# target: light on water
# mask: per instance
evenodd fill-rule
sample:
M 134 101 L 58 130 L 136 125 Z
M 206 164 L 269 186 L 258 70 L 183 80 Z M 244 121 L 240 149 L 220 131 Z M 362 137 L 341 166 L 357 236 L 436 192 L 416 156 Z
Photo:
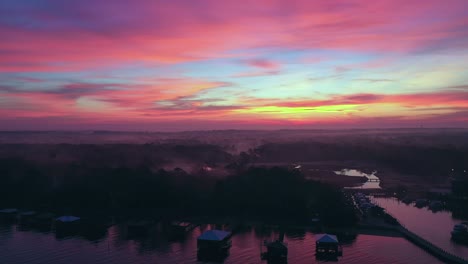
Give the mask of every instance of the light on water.
M 203 225 L 188 233 L 185 238 L 179 241 L 168 241 L 163 234 L 158 233 L 142 238 L 127 239 L 121 226 L 113 226 L 109 228 L 106 236 L 98 241 L 90 241 L 78 236 L 72 237 L 59 238 L 52 232 L 22 231 L 15 225 L 0 225 L 0 263 L 16 264 L 41 263 L 55 264 L 96 263 L 112 263 L 117 264 L 134 263 L 204 263 L 197 260 L 197 238 L 202 232 L 214 227 L 209 225 Z M 434 258 L 402 238 L 364 235 L 359 236 L 343 245 L 344 256 L 338 260 L 341 263 L 441 263 Z M 223 263 L 267 263 L 260 260 L 260 246 L 264 239 L 278 236 L 278 232 L 259 228 L 248 228 L 243 231 L 235 234 L 232 239 L 232 245 L 230 253 Z M 286 232 L 285 239 L 289 248 L 288 263 L 322 263 L 315 259 L 315 241 L 313 233 L 299 230 Z
M 381 189 L 380 184 L 380 179 L 376 176 L 377 172 L 378 171 L 374 171 L 370 174 L 365 173 L 359 170 L 353 169 L 343 169 L 340 171 L 335 171 L 334 170 L 335 174 L 348 176 L 353 177 L 366 177 L 368 181 L 359 186 L 351 187 L 346 187 L 346 189 Z

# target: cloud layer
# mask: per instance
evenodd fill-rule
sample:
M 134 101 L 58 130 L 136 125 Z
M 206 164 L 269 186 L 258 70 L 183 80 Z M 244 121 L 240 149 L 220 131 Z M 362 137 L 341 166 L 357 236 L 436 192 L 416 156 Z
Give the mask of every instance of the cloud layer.
M 92 129 L 108 125 L 114 129 L 125 129 L 130 124 L 139 124 L 133 128 L 174 129 L 189 128 L 196 121 L 211 129 L 217 121 L 224 128 L 264 128 L 331 124 L 338 126 L 378 126 L 380 121 L 382 125 L 405 126 L 425 124 L 432 126 L 466 126 L 468 77 L 465 70 L 468 66 L 468 2 L 464 0 L 430 0 L 426 1 L 390 0 L 377 1 L 355 0 L 346 1 L 262 0 L 241 4 L 237 1 L 202 0 L 198 1 L 183 0 L 165 1 L 143 0 L 136 3 L 120 0 L 109 1 L 4 0 L 0 5 L 0 129 L 61 129 L 73 124 L 73 128 Z

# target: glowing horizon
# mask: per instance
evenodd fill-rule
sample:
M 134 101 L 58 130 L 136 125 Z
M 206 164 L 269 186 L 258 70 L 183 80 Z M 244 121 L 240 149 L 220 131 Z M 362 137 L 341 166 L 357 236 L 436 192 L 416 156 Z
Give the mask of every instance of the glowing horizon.
M 149 1 L 104 1 L 4 0 L 0 7 L 0 130 L 46 130 L 69 129 L 144 130 L 322 128 L 427 127 L 468 127 L 468 0 L 391 1 L 352 0 L 348 1 L 285 1 L 261 0 L 250 2 L 202 0 Z

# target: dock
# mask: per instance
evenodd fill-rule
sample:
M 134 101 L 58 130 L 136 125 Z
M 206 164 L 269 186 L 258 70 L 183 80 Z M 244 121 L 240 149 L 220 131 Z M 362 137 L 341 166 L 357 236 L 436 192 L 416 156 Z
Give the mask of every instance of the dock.
M 452 254 L 446 251 L 435 245 L 404 227 L 400 225 L 397 229 L 406 239 L 435 257 L 447 263 L 460 264 L 468 264 L 468 260 L 462 258 Z
M 367 219 L 359 224 L 360 228 L 368 230 L 372 230 L 389 232 L 393 231 L 400 234 L 404 238 L 433 256 L 446 263 L 461 264 L 468 264 L 468 260 L 455 255 L 437 246 L 406 228 L 406 227 L 397 221 L 396 222 L 382 221 L 375 217 L 367 217 Z M 356 203 L 355 203 L 359 213 L 364 215 L 364 211 L 369 210 L 365 206 L 363 211 L 363 205 L 365 205 L 369 199 L 364 197 L 364 200 L 362 195 L 356 194 L 355 197 L 362 199 L 362 203 L 357 199 L 355 199 Z M 384 212 L 384 214 L 396 220 L 396 218 L 387 212 Z
M 368 178 L 367 182 L 380 182 L 380 179 L 372 178 Z

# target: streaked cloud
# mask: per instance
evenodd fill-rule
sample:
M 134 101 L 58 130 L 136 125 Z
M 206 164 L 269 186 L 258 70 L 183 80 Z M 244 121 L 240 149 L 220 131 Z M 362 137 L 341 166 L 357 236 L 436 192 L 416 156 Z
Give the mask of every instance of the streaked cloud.
M 468 2 L 464 0 L 428 1 L 389 0 L 311 1 L 307 0 L 281 1 L 262 0 L 241 4 L 237 1 L 189 0 L 160 1 L 144 0 L 133 3 L 122 0 L 85 1 L 52 1 L 3 0 L 0 7 L 0 129 L 28 127 L 37 128 L 49 120 L 57 128 L 75 120 L 76 127 L 91 128 L 104 124 L 117 128 L 125 128 L 131 123 L 144 128 L 154 123 L 170 125 L 176 129 L 197 122 L 210 128 L 222 120 L 234 128 L 327 125 L 342 126 L 363 125 L 409 126 L 411 120 L 436 126 L 465 126 L 468 88 L 468 21 L 467 16 Z

